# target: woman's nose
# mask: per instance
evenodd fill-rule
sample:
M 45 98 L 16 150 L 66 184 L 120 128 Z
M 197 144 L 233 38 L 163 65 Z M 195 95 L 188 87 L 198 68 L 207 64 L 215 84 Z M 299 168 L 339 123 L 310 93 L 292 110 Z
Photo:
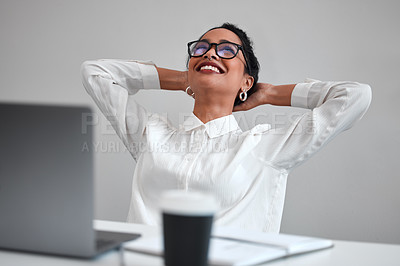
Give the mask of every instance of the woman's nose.
M 213 44 L 211 48 L 204 54 L 204 58 L 211 60 L 212 59 L 219 60 L 219 56 L 217 55 L 216 50 L 215 44 Z

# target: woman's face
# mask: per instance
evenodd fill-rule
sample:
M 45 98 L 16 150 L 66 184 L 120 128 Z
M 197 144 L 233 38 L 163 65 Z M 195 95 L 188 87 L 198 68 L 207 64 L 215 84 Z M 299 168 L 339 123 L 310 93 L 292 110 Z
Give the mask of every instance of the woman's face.
M 216 53 L 214 45 L 207 53 L 200 57 L 192 57 L 189 62 L 188 71 L 188 78 L 191 88 L 197 97 L 201 96 L 214 97 L 216 94 L 220 94 L 225 97 L 235 99 L 238 93 L 241 88 L 248 90 L 252 84 L 253 78 L 246 73 L 245 72 L 245 62 L 244 55 L 240 49 L 238 53 L 233 59 L 221 59 Z M 214 29 L 206 33 L 202 38 L 202 40 L 206 40 L 210 43 L 220 43 L 223 41 L 229 41 L 237 44 L 242 45 L 239 37 L 231 31 L 226 29 L 221 28 L 219 29 Z M 218 68 L 219 72 L 209 68 L 204 69 L 205 64 Z M 208 58 L 212 58 L 211 62 Z

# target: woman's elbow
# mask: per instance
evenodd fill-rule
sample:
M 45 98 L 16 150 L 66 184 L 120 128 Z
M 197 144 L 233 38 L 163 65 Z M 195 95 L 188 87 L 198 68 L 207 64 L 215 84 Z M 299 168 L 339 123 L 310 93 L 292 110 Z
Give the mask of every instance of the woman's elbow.
M 88 78 L 95 72 L 96 66 L 95 61 L 84 61 L 81 65 L 80 70 L 81 76 L 83 81 L 88 80 Z
M 103 72 L 105 72 L 101 65 L 100 66 L 99 61 L 91 60 L 87 61 L 84 61 L 81 65 L 80 71 L 81 75 L 81 79 L 83 84 L 87 91 L 91 86 L 90 86 L 93 82 L 93 78 L 96 77 L 102 77 L 107 75 Z
M 359 86 L 357 96 L 357 104 L 360 109 L 361 111 L 362 109 L 362 115 L 364 115 L 368 109 L 371 103 L 372 99 L 372 91 L 371 87 L 367 84 L 365 84 L 359 83 Z

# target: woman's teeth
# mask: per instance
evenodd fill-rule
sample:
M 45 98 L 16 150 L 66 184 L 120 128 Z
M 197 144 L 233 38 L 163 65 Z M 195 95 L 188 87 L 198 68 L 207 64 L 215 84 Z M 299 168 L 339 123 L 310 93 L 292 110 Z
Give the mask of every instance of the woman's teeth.
M 219 69 L 213 66 L 207 65 L 203 66 L 199 69 L 202 70 L 209 70 L 213 71 L 217 73 L 220 73 Z

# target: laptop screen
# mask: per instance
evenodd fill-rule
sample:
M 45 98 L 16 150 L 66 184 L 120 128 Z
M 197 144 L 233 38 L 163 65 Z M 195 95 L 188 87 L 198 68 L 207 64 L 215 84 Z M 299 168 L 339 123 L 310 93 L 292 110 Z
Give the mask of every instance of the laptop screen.
M 0 121 L 1 125 L 0 136 L 0 248 L 7 248 L 77 256 L 93 253 L 95 234 L 93 228 L 93 177 L 92 126 L 84 120 L 92 114 L 91 109 L 84 107 L 74 107 L 8 104 L 0 104 Z

